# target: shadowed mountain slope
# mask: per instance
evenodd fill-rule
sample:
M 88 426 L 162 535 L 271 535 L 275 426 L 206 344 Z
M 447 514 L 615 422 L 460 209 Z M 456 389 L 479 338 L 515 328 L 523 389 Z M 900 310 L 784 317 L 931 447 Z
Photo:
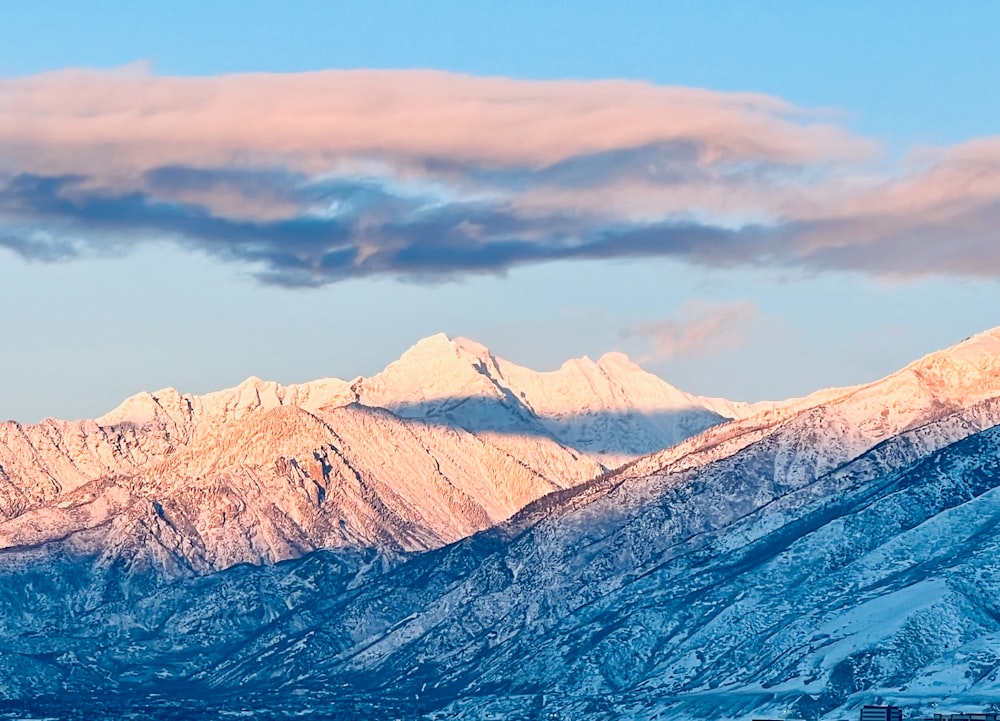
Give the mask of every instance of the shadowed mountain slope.
M 531 502 L 509 521 L 448 546 L 387 561 L 376 553 L 341 549 L 262 569 L 240 566 L 205 577 L 169 578 L 120 563 L 101 563 L 66 543 L 3 552 L 1 675 L 4 693 L 30 710 L 37 695 L 101 688 L 126 700 L 157 692 L 193 708 L 210 696 L 228 713 L 244 707 L 247 688 L 261 715 L 308 712 L 415 718 L 662 718 L 779 716 L 842 718 L 879 697 L 925 711 L 932 702 L 1000 701 L 1000 579 L 994 562 L 1000 549 L 1000 330 L 936 353 L 873 385 L 828 391 L 713 428 L 672 448 Z

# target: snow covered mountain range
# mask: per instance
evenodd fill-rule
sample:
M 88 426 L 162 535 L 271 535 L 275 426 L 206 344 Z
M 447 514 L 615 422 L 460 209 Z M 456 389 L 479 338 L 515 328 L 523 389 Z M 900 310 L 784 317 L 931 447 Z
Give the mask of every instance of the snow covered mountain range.
M 922 359 L 878 382 L 755 407 L 686 396 L 616 355 L 568 363 L 552 374 L 536 374 L 500 360 L 472 342 L 428 338 L 375 378 L 286 387 L 254 381 L 201 399 L 168 392 L 136 397 L 98 421 L 3 428 L 0 574 L 0 699 L 17 712 L 134 716 L 216 717 L 235 713 L 270 719 L 301 713 L 358 718 L 847 718 L 863 703 L 890 700 L 913 711 L 980 710 L 1000 699 L 1000 338 L 999 328 Z
M 59 542 L 103 554 L 108 562 L 120 559 L 177 573 L 217 571 L 240 562 L 276 562 L 321 548 L 362 546 L 400 552 L 433 549 L 504 521 L 528 503 L 552 491 L 574 486 L 642 453 L 661 449 L 730 417 L 749 412 L 749 406 L 685 394 L 618 354 L 567 362 L 556 372 L 538 373 L 497 358 L 473 341 L 436 335 L 418 343 L 378 375 L 349 381 L 329 379 L 287 387 L 253 378 L 234 388 L 197 397 L 170 389 L 136 395 L 96 421 L 47 421 L 34 426 L 0 424 L 0 549 Z

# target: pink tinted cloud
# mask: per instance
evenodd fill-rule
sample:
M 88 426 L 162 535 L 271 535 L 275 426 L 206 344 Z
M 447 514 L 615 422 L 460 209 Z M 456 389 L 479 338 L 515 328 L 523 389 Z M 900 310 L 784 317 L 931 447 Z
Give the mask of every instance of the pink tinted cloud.
M 621 335 L 626 338 L 640 338 L 649 345 L 649 351 L 638 359 L 643 363 L 655 363 L 673 358 L 712 355 L 735 349 L 747 343 L 749 339 L 747 331 L 760 317 L 755 302 L 747 300 L 730 303 L 717 303 L 694 299 L 684 303 L 675 316 L 658 321 L 635 324 L 625 329 Z
M 878 144 L 829 122 L 831 117 L 767 95 L 669 87 L 626 81 L 527 81 L 426 71 L 327 71 L 289 75 L 260 74 L 189 78 L 151 76 L 142 66 L 113 71 L 71 70 L 0 81 L 0 244 L 34 259 L 70 257 L 117 242 L 167 238 L 227 259 L 257 264 L 269 281 L 313 285 L 379 272 L 421 278 L 501 271 L 519 264 L 583 258 L 672 256 L 703 264 L 852 269 L 884 275 L 1000 275 L 1000 138 L 982 138 L 951 147 L 915 149 L 898 168 L 879 167 Z
M 624 81 L 525 81 L 496 77 L 477 77 L 434 71 L 336 70 L 286 75 L 256 74 L 207 77 L 157 77 L 135 68 L 120 71 L 70 70 L 0 81 L 0 149 L 22 169 L 34 172 L 127 173 L 164 165 L 281 164 L 310 172 L 323 172 L 340 162 L 361 158 L 445 158 L 497 166 L 541 166 L 579 155 L 681 140 L 697 142 L 703 163 L 758 160 L 795 164 L 858 159 L 872 154 L 874 145 L 778 98 L 753 93 L 725 93 Z
M 870 176 L 852 186 L 843 182 L 840 189 L 797 208 L 792 218 L 798 222 L 793 232 L 786 233 L 779 250 L 789 264 L 805 264 L 819 269 L 844 268 L 901 278 L 941 274 L 982 277 L 1000 277 L 1000 138 L 983 138 L 944 148 L 923 148 L 912 151 L 905 167 L 894 175 L 879 178 Z

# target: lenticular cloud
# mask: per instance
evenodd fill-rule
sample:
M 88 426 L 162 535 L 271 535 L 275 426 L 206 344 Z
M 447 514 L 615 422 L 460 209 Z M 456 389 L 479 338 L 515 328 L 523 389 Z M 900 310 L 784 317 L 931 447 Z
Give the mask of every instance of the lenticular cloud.
M 163 240 L 254 266 L 263 281 L 289 285 L 318 285 L 346 278 L 382 274 L 424 280 L 503 271 L 520 264 L 587 258 L 671 256 L 702 264 L 861 269 L 872 273 L 907 275 L 941 272 L 992 276 L 1000 272 L 995 230 L 1000 219 L 1000 140 L 985 138 L 950 148 L 915 151 L 902 170 L 881 167 L 878 144 L 831 122 L 831 114 L 799 108 L 777 97 L 617 81 L 524 81 L 425 71 L 328 71 L 287 75 L 258 74 L 191 78 L 152 76 L 140 67 L 114 71 L 72 70 L 0 81 L 0 244 L 25 257 L 49 261 Z

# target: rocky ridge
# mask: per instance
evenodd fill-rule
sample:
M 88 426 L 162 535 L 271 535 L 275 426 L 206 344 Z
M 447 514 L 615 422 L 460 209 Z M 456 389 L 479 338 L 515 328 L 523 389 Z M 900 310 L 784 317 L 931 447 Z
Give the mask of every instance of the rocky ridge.
M 393 554 L 436 548 L 502 522 L 533 500 L 590 479 L 647 448 L 659 448 L 725 419 L 713 409 L 721 403 L 684 394 L 619 355 L 567 362 L 558 372 L 538 373 L 494 357 L 486 348 L 471 341 L 438 335 L 421 341 L 377 376 L 351 380 L 327 379 L 287 387 L 252 377 L 234 388 L 198 396 L 167 389 L 137 394 L 99 419 L 73 422 L 49 420 L 34 426 L 0 423 L 0 548 L 33 547 L 55 542 L 98 552 L 107 564 L 123 560 L 138 568 L 155 568 L 175 574 L 212 572 L 239 563 L 272 563 L 323 548 L 366 547 Z

